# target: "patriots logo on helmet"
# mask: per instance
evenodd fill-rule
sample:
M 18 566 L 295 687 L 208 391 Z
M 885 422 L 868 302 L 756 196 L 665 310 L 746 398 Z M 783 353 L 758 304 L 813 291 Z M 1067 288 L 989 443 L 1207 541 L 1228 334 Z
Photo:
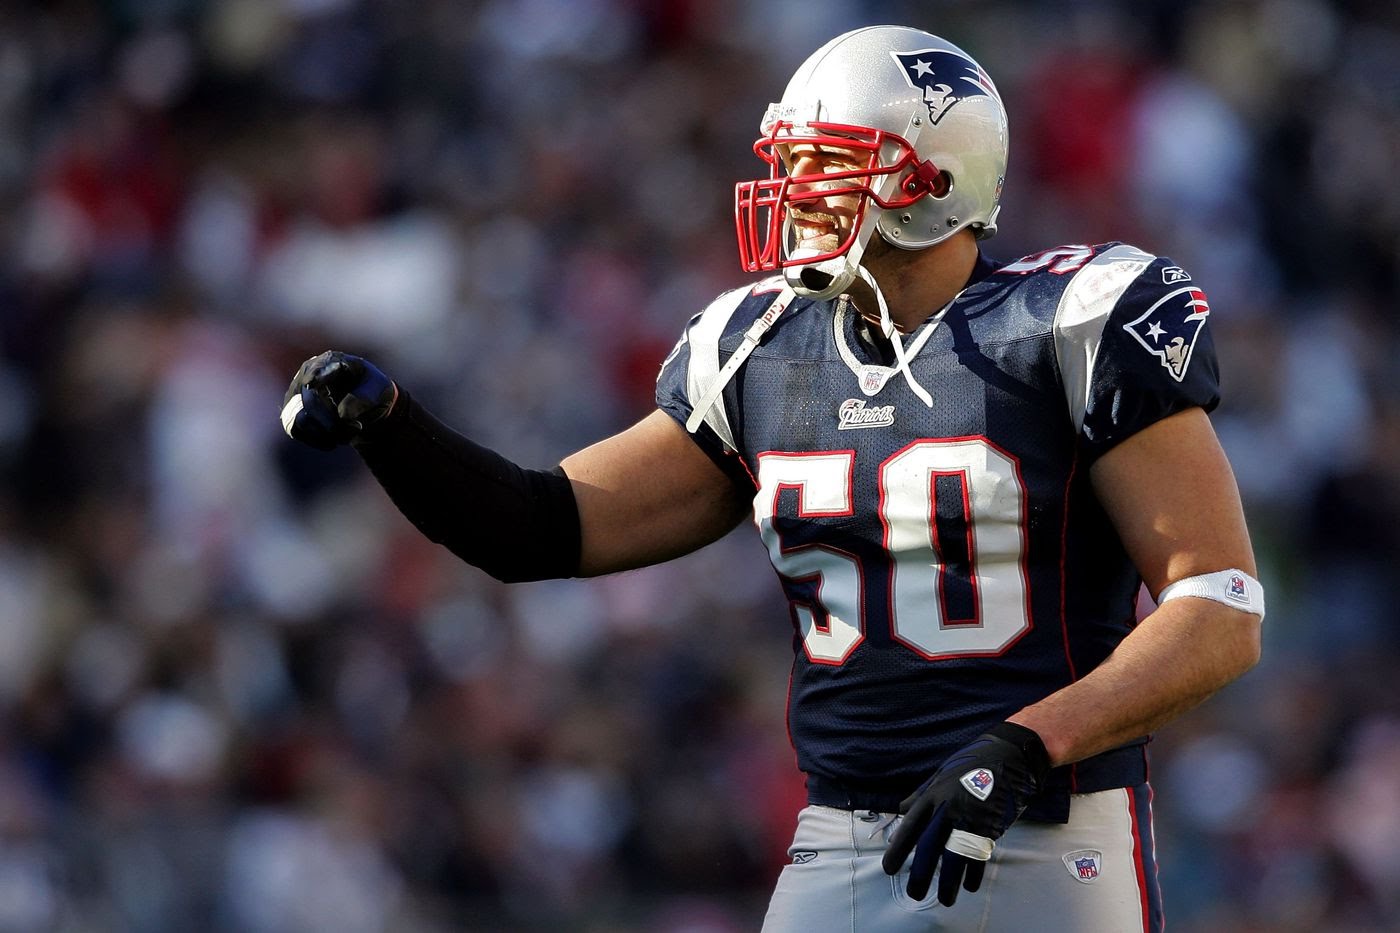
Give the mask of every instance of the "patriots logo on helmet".
M 921 90 L 932 121 L 936 125 L 956 103 L 962 100 L 986 96 L 1000 101 L 999 94 L 987 73 L 975 62 L 958 53 L 943 49 L 927 49 L 908 53 L 891 52 L 911 87 Z
M 1156 356 L 1174 379 L 1179 382 L 1184 379 L 1197 338 L 1210 310 L 1205 294 L 1198 288 L 1188 286 L 1173 291 L 1153 304 L 1144 314 L 1124 327 L 1143 347 Z

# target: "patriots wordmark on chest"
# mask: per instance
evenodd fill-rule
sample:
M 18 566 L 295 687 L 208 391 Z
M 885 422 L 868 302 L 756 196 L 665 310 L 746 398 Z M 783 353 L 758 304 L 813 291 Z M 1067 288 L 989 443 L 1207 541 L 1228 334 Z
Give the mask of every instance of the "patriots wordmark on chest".
M 838 430 L 847 430 L 890 426 L 895 422 L 894 405 L 871 406 L 861 399 L 846 399 L 838 408 Z

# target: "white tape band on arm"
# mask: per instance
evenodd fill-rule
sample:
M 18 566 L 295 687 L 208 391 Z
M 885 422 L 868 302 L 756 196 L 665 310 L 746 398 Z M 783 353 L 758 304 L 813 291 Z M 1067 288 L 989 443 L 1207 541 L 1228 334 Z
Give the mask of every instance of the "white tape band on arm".
M 1264 594 L 1261 584 L 1251 576 L 1238 569 L 1229 569 L 1188 577 L 1171 583 L 1163 589 L 1157 599 L 1159 606 L 1170 599 L 1192 596 L 1210 599 L 1259 616 L 1262 622 L 1265 612 Z

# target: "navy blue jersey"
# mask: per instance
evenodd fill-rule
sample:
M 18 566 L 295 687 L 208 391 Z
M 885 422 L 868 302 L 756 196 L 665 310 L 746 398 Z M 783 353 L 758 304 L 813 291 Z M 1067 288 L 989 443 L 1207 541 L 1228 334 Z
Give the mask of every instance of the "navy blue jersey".
M 753 515 L 790 604 L 795 650 L 788 719 L 800 766 L 813 786 L 848 788 L 856 799 L 896 802 L 932 774 L 948 754 L 1002 719 L 1081 677 L 1108 655 L 1133 627 L 1140 577 L 1093 493 L 1088 470 L 1097 457 L 1131 434 L 1179 410 L 1218 402 L 1218 376 L 1204 295 L 1182 268 L 1126 244 L 1056 248 L 995 269 L 983 261 L 974 280 L 943 313 L 904 338 L 912 378 L 932 396 L 932 408 L 917 397 L 883 345 L 846 301 L 793 300 L 706 413 L 694 437 L 710 456 L 753 484 Z M 772 307 L 781 281 L 773 280 L 723 294 L 690 322 L 657 381 L 658 405 L 684 424 L 752 323 Z M 1085 792 L 1140 782 L 1145 776 L 1145 739 L 1056 773 L 1051 791 L 1027 816 L 1063 819 L 1070 790 Z

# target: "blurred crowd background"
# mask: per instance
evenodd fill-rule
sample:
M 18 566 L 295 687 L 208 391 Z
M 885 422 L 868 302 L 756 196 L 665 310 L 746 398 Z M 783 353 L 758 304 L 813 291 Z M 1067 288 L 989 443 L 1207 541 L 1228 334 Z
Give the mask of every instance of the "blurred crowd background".
M 1270 599 L 1263 664 L 1154 741 L 1157 831 L 1169 929 L 1199 933 L 1400 929 L 1400 7 L 1389 0 L 1278 0 L 1073 2 L 790 0 L 0 0 L 0 931 L 756 930 L 803 794 L 782 723 L 791 634 L 786 608 L 752 527 L 673 565 L 601 580 L 503 587 L 417 537 L 349 452 L 321 456 L 286 440 L 276 416 L 299 361 L 331 346 L 370 356 L 447 420 L 525 464 L 542 467 L 647 413 L 658 364 L 692 312 L 741 279 L 732 238 L 731 187 L 761 168 L 749 150 L 762 112 L 809 50 L 854 25 L 898 21 L 943 34 L 975 54 L 998 82 L 1012 119 L 1012 160 L 994 255 L 1007 260 L 1056 244 L 1122 239 L 1178 260 L 1211 295 L 1227 399 L 1213 418 L 1239 474 Z

